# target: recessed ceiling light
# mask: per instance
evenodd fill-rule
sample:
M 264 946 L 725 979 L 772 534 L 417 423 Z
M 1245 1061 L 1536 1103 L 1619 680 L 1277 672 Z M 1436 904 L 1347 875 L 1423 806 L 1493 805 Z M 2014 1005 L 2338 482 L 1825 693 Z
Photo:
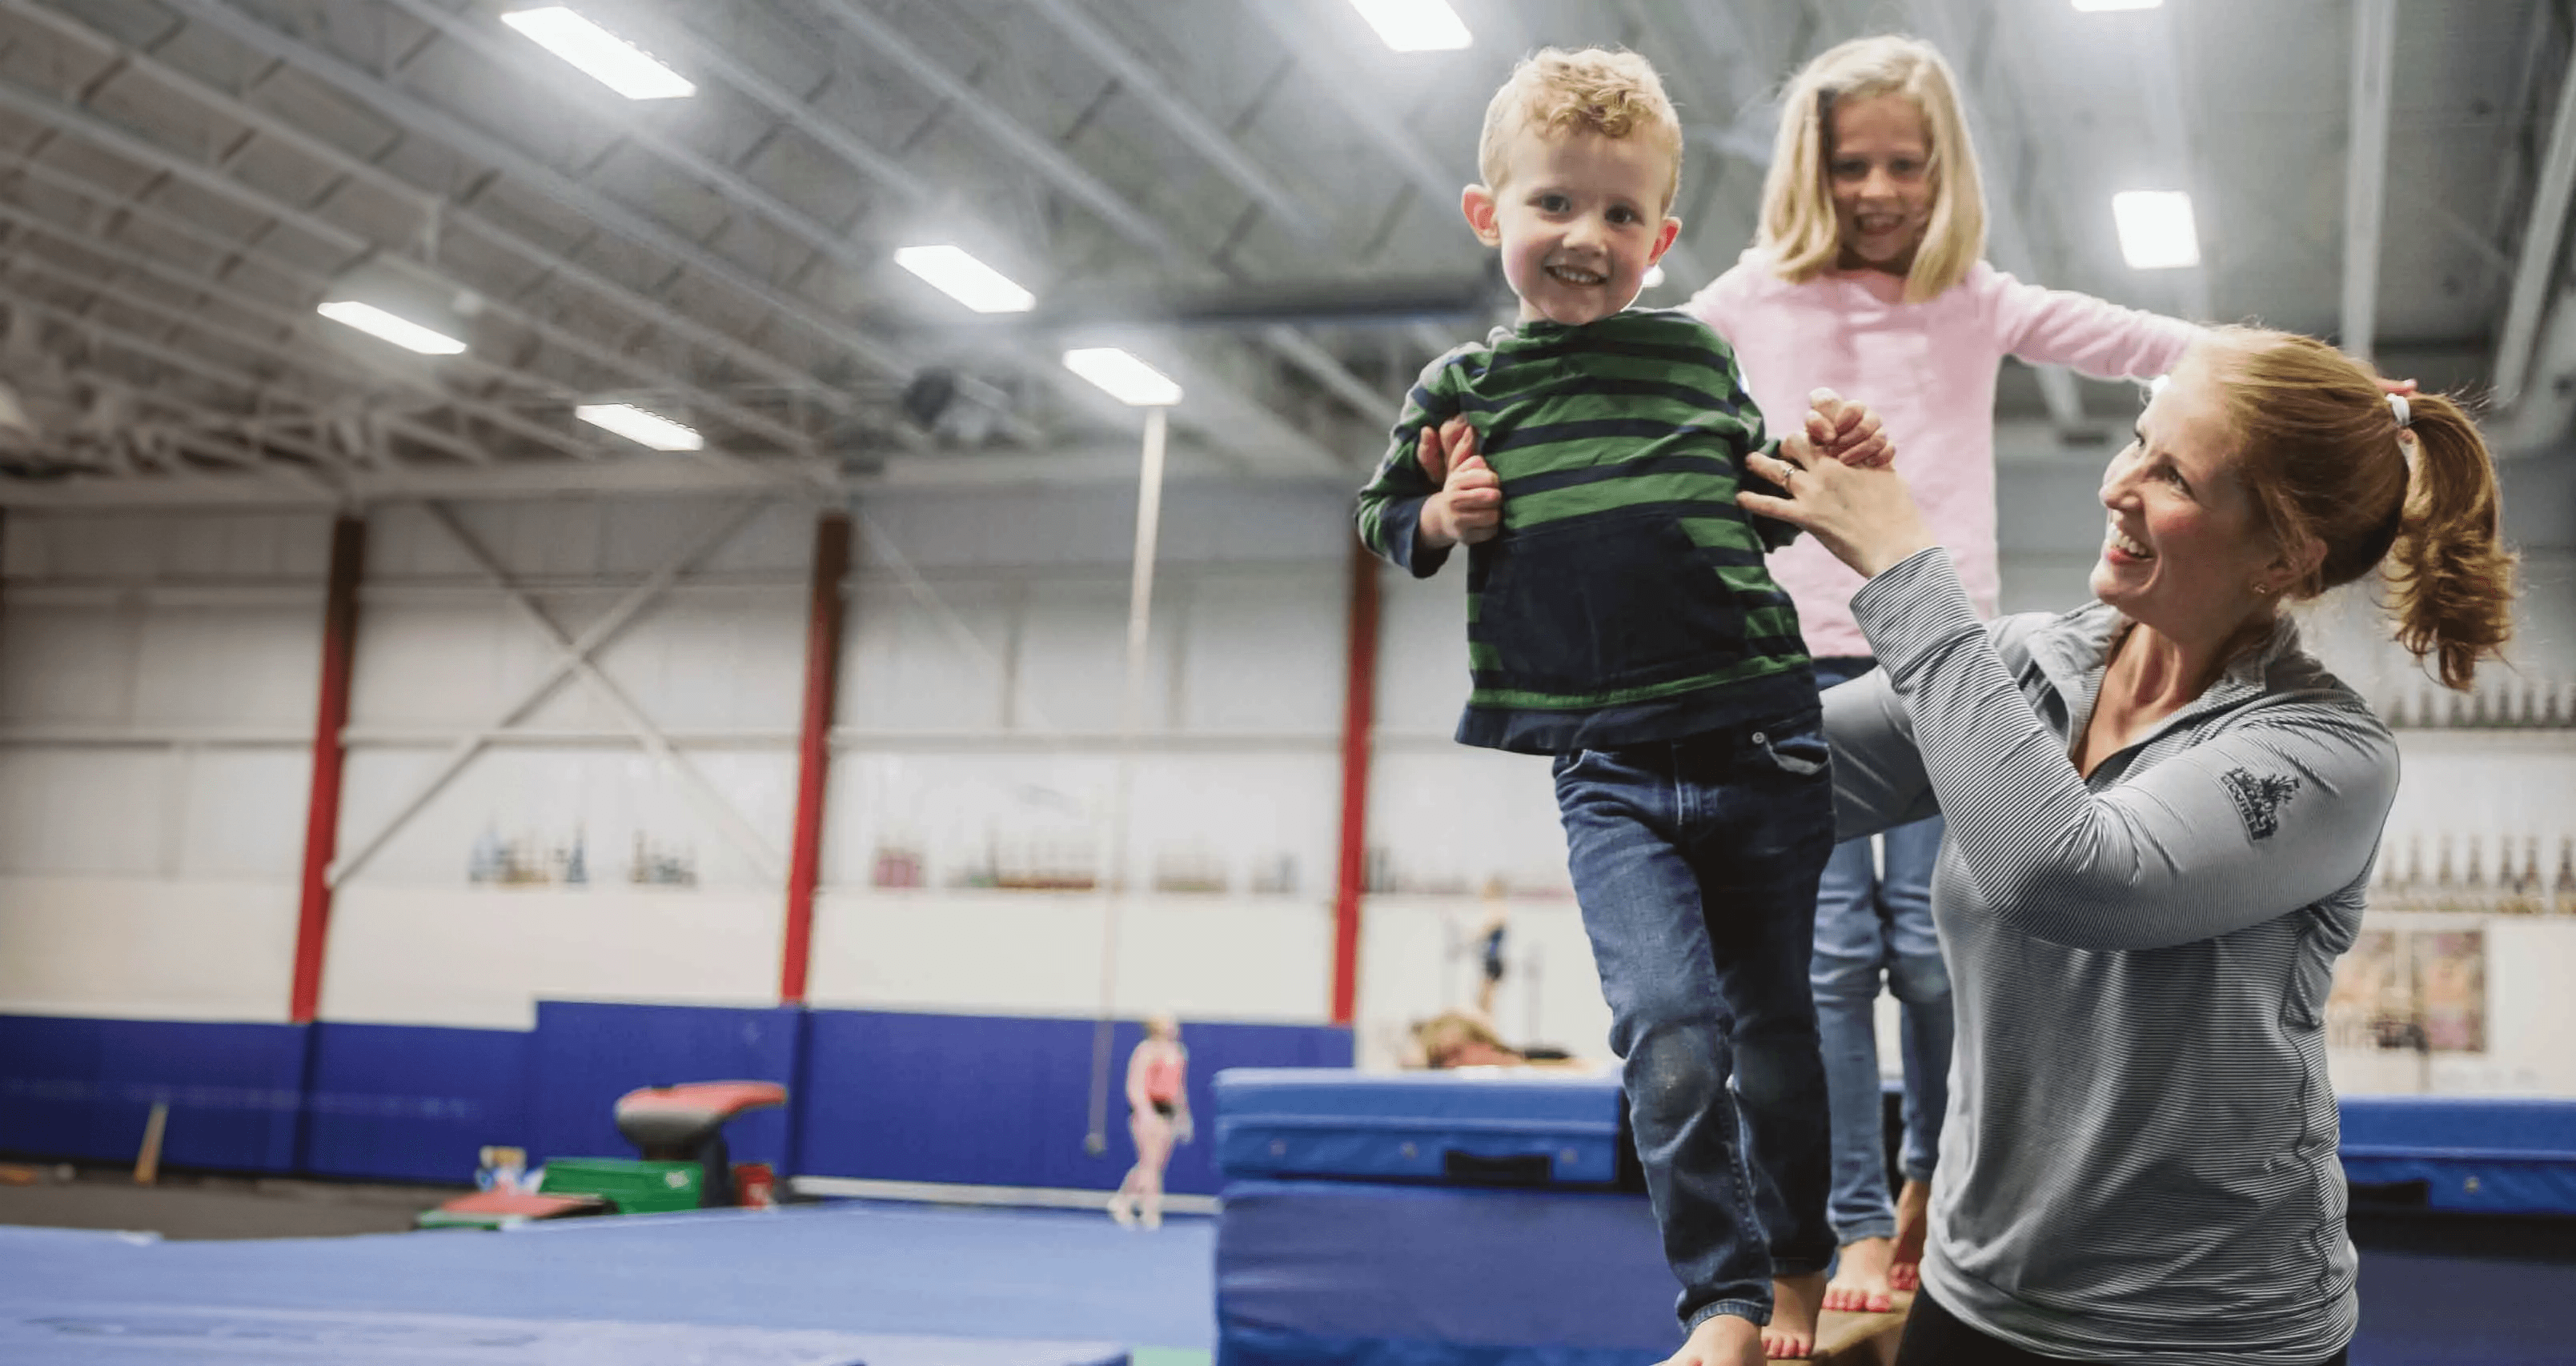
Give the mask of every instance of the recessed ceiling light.
M 1068 369 L 1130 406 L 1169 406 L 1178 402 L 1182 391 L 1176 382 L 1133 355 L 1119 348 L 1085 348 L 1065 351 L 1062 361 Z
M 693 95 L 696 87 L 666 65 L 569 8 L 554 6 L 503 13 L 500 20 L 631 101 L 681 98 Z
M 2201 262 L 2189 193 L 2178 191 L 2130 191 L 2113 195 L 2113 210 L 2123 256 L 2130 268 L 2144 270 L 2194 266 Z
M 316 310 L 320 315 L 418 353 L 433 355 L 450 355 L 462 353 L 468 348 L 465 342 L 402 318 L 372 305 L 351 300 L 323 302 Z
M 1352 0 L 1354 7 L 1391 49 L 1400 52 L 1464 49 L 1471 44 L 1471 35 L 1463 22 L 1445 0 Z
M 981 313 L 1025 312 L 1035 305 L 1034 295 L 962 249 L 952 245 L 929 245 L 900 248 L 894 255 L 896 263 L 974 311 Z
M 695 451 L 703 448 L 703 439 L 697 431 L 629 404 L 579 405 L 574 412 L 578 418 L 657 450 L 666 451 Z

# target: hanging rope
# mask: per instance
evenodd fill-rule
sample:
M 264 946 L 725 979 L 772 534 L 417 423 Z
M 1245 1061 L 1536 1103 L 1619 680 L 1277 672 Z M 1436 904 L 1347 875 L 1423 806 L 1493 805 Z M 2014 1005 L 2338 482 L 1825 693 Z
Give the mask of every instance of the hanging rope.
M 1108 848 L 1102 861 L 1107 892 L 1103 913 L 1098 1005 L 1094 1031 L 1088 1130 L 1084 1142 L 1085 1151 L 1095 1157 L 1106 1152 L 1119 933 L 1128 884 L 1128 828 L 1136 739 L 1141 730 L 1159 514 L 1168 426 L 1166 408 L 1148 408 L 1142 451 L 1117 757 L 1106 834 Z

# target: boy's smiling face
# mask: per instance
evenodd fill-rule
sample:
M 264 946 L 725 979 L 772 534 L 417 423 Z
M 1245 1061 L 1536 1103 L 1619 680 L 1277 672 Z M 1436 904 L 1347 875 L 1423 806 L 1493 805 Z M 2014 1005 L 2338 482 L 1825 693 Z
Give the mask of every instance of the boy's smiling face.
M 1521 301 L 1520 321 L 1548 320 L 1576 326 L 1616 314 L 1637 298 L 1647 273 L 1673 241 L 1681 224 L 1663 210 L 1672 175 L 1672 153 L 1644 137 L 1612 138 L 1587 130 L 1545 135 L 1525 130 L 1513 139 L 1499 187 L 1469 186 L 1461 206 L 1478 239 L 1500 249 L 1505 276 Z

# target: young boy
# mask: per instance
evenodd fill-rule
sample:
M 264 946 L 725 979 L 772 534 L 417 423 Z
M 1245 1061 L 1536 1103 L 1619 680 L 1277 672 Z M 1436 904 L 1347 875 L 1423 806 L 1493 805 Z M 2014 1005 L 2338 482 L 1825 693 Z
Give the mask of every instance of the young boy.
M 1518 323 L 1435 360 L 1410 395 L 1389 452 L 1358 500 L 1357 528 L 1370 549 L 1424 578 L 1458 545 L 1470 546 L 1468 628 L 1473 689 L 1457 734 L 1461 743 L 1551 755 L 1579 901 L 1609 1005 L 1638 1147 L 1690 1338 L 1675 1363 L 1732 1366 L 1809 1353 L 1827 1259 L 1828 1110 L 1807 971 L 1817 882 L 1835 833 L 1816 687 L 1791 604 L 1765 571 L 1764 550 L 1792 534 L 1737 507 L 1746 455 L 1764 447 L 1763 426 L 1725 342 L 1687 314 L 1627 308 L 1680 226 L 1669 214 L 1680 166 L 1680 125 L 1649 63 L 1630 53 L 1549 50 L 1522 62 L 1489 106 L 1480 146 L 1481 183 L 1464 191 L 1463 212 L 1479 239 L 1496 249 L 1521 306 Z M 1867 465 L 1889 457 L 1873 418 L 1821 394 L 1808 427 L 1829 454 Z

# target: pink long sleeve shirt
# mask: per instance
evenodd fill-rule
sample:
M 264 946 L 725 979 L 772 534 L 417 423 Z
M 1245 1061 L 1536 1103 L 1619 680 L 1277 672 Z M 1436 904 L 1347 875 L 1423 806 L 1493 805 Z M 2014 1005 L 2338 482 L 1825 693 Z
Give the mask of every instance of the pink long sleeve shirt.
M 1786 429 L 1820 385 L 1873 406 L 1897 448 L 1895 467 L 1906 480 L 1933 534 L 1949 549 L 1977 612 L 1990 619 L 1997 613 L 1999 584 L 1993 414 L 1999 364 L 2004 356 L 2069 366 L 2096 377 L 2150 378 L 2169 372 L 2201 330 L 2191 324 L 2077 294 L 2027 285 L 1980 260 L 1964 282 L 1921 304 L 1902 301 L 1903 279 L 1879 271 L 1827 272 L 1801 284 L 1782 280 L 1758 247 L 1697 294 L 1686 307 L 1733 345 L 1752 396 L 1775 429 Z M 1865 581 L 1809 536 L 1771 554 L 1769 571 L 1795 603 L 1809 652 L 1817 657 L 1870 655 L 1849 603 Z

